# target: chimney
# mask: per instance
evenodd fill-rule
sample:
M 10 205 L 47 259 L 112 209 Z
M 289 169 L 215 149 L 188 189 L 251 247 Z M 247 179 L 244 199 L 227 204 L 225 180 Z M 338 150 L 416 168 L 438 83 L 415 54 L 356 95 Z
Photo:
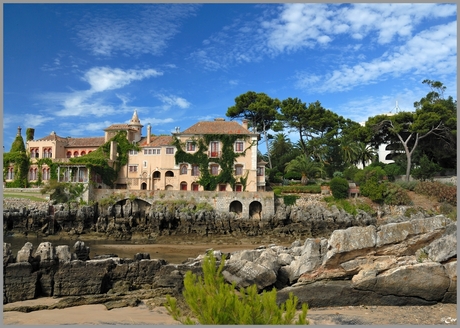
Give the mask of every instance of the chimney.
M 151 127 L 150 123 L 148 123 L 147 128 L 147 144 L 150 144 L 151 140 Z
M 110 160 L 115 161 L 117 158 L 117 143 L 115 141 L 111 141 L 110 144 Z
M 243 128 L 248 129 L 248 120 L 247 119 L 243 119 L 242 124 Z

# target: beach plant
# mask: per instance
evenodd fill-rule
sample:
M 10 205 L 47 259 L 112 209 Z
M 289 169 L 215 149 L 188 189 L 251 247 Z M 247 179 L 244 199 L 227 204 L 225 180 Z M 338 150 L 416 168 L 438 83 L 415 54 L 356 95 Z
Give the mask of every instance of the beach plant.
M 275 324 L 279 325 L 290 324 L 308 324 L 307 316 L 308 306 L 304 303 L 298 318 L 294 323 L 298 298 L 291 293 L 285 303 L 278 305 L 276 301 L 276 289 L 258 294 L 256 284 L 237 291 L 235 283 L 230 284 L 225 281 L 222 273 L 225 263 L 225 255 L 218 266 L 216 259 L 211 250 L 204 258 L 202 266 L 203 276 L 197 275 L 189 271 L 185 274 L 183 295 L 193 317 L 183 315 L 177 305 L 177 300 L 168 294 L 165 306 L 174 319 L 184 324 L 203 324 L 224 325 Z

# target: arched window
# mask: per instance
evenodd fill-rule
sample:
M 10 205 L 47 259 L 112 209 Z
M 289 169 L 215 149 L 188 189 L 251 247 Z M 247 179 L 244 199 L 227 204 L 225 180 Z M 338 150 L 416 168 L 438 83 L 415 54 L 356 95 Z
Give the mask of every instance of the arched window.
M 8 170 L 7 179 L 10 180 L 14 180 L 14 167 L 9 167 Z
M 180 167 L 180 174 L 183 175 L 183 174 L 187 174 L 188 165 L 186 164 L 182 164 Z
M 29 172 L 29 180 L 33 181 L 36 180 L 37 180 L 37 168 L 31 168 Z
M 199 184 L 197 183 L 192 183 L 192 186 L 191 184 L 192 191 L 199 191 Z
M 42 174 L 43 180 L 49 180 L 50 176 L 50 169 L 48 168 L 43 168 L 42 170 Z
M 80 155 L 82 156 L 87 154 L 86 153 L 85 151 L 84 151 L 82 151 Z
M 174 177 L 174 173 L 171 171 L 167 171 L 165 174 L 166 177 Z
M 187 182 L 183 182 L 185 181 L 181 182 L 180 186 L 180 190 L 185 191 L 187 190 Z
M 73 154 L 74 157 L 78 157 L 79 155 L 78 151 L 75 151 Z
M 69 158 L 73 155 L 71 153 L 69 150 L 66 154 L 66 157 Z

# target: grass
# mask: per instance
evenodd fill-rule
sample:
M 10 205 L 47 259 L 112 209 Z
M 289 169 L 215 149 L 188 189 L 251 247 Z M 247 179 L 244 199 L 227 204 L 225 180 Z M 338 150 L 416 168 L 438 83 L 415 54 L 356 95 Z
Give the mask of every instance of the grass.
M 28 193 L 4 193 L 3 196 L 4 199 L 9 198 L 16 198 L 27 199 L 33 201 L 47 202 L 48 200 L 45 195 Z

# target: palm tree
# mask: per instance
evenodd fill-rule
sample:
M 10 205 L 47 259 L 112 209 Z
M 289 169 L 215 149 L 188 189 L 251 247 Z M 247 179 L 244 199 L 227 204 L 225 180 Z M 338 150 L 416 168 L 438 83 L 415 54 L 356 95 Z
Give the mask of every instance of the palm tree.
M 342 140 L 341 144 L 341 148 L 343 159 L 343 161 L 347 163 L 356 164 L 359 160 L 358 158 L 359 148 L 358 144 L 356 142 L 349 140 Z
M 367 162 L 372 161 L 374 160 L 377 154 L 375 150 L 369 145 L 362 142 L 358 142 L 357 145 L 357 159 L 363 164 L 363 168 L 365 167 Z
M 301 183 L 305 185 L 310 177 L 315 177 L 318 173 L 322 173 L 324 172 L 321 164 L 312 160 L 304 154 L 298 156 L 294 159 L 287 163 L 285 168 L 285 172 L 293 172 L 301 175 Z

